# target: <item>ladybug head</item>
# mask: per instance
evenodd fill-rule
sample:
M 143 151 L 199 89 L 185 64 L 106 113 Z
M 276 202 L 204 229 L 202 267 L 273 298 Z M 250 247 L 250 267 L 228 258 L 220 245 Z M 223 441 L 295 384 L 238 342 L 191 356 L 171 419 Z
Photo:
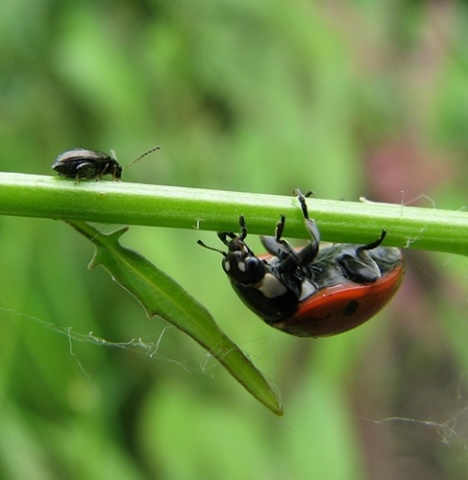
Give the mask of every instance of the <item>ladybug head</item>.
M 225 252 L 222 264 L 223 269 L 230 279 L 237 283 L 246 285 L 257 284 L 264 278 L 266 271 L 264 263 L 251 252 L 245 244 L 243 250 L 230 251 L 226 254 Z
M 231 232 L 222 232 L 218 233 L 218 237 L 226 246 L 229 251 L 225 252 L 211 247 L 209 247 L 199 240 L 198 244 L 204 247 L 218 252 L 223 255 L 222 266 L 225 272 L 233 282 L 246 285 L 256 284 L 262 280 L 266 273 L 266 268 L 264 262 L 257 257 L 255 255 L 246 244 L 244 240 L 247 234 L 244 217 L 242 215 L 239 222 L 241 227 L 241 234 L 237 235 Z

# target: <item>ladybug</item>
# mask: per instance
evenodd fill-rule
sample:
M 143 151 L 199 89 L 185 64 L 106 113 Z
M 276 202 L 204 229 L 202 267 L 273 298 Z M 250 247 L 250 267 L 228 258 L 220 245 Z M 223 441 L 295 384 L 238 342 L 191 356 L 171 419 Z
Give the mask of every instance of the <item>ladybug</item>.
M 59 155 L 51 167 L 61 176 L 69 178 L 75 178 L 75 183 L 78 183 L 80 179 L 91 179 L 95 178 L 98 182 L 105 174 L 111 174 L 115 182 L 121 179 L 122 170 L 139 160 L 150 153 L 161 147 L 157 146 L 148 150 L 131 162 L 126 167 L 122 167 L 115 158 L 103 152 L 90 150 L 82 148 L 76 148 L 65 152 Z
M 316 224 L 309 216 L 304 194 L 296 191 L 305 221 L 305 226 L 312 239 L 305 247 L 295 249 L 281 237 L 286 222 L 283 215 L 277 225 L 274 237 L 260 237 L 268 253 L 257 257 L 246 243 L 247 229 L 244 217 L 239 217 L 240 235 L 225 231 L 217 234 L 227 248 L 227 252 L 208 247 L 199 240 L 200 245 L 223 254 L 222 266 L 238 296 L 252 311 L 273 327 L 298 337 L 315 337 L 336 335 L 356 327 L 367 321 L 385 306 L 399 288 L 404 272 L 402 252 L 397 248 L 381 246 L 386 234 L 384 230 L 378 239 L 366 245 L 337 244 L 319 250 L 320 235 Z

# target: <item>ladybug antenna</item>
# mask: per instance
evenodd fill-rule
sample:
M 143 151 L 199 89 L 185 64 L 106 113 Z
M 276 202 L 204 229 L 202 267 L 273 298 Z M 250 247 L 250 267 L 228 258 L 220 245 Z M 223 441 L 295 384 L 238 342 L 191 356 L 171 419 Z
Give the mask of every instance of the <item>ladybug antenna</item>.
M 161 149 L 161 146 L 156 146 L 146 151 L 139 156 L 124 167 L 123 166 L 124 171 L 126 169 L 144 157 L 153 152 L 157 150 Z
M 203 242 L 200 239 L 199 241 L 198 239 L 197 244 L 209 250 L 217 252 L 221 254 L 225 257 L 226 257 L 227 253 L 223 251 L 207 245 Z

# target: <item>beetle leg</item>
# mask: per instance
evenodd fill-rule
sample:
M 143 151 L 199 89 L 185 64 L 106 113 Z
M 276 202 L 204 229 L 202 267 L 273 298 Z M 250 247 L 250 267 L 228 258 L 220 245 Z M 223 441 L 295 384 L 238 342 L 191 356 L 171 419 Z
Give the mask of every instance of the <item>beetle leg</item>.
M 298 266 L 306 266 L 312 263 L 315 259 L 318 253 L 319 249 L 319 242 L 311 241 L 303 248 L 297 253 L 298 261 Z
M 229 241 L 227 239 L 228 236 L 235 235 L 228 232 L 220 232 L 218 233 L 217 234 L 218 237 L 226 246 Z
M 297 198 L 300 203 L 304 218 L 306 227 L 308 231 L 312 238 L 312 242 L 317 244 L 317 248 L 320 241 L 320 234 L 317 226 L 314 220 L 310 218 L 307 205 L 305 199 L 313 193 L 309 191 L 306 195 L 302 194 L 300 190 L 296 188 L 295 193 L 297 194 Z
M 101 180 L 103 176 L 107 174 L 109 170 L 110 164 L 109 162 L 106 162 L 101 172 L 100 171 L 96 177 L 96 181 L 100 181 Z
M 282 235 L 284 230 L 285 224 L 285 216 L 281 214 L 280 220 L 277 224 L 275 230 L 275 235 L 274 239 L 277 246 L 279 257 L 283 254 L 287 255 L 291 255 L 295 256 L 297 254 L 293 248 L 286 240 L 282 239 Z
M 386 231 L 382 230 L 380 237 L 375 241 L 360 247 L 356 248 L 356 254 L 359 259 L 368 266 L 370 272 L 371 270 L 376 273 L 378 272 L 379 278 L 381 274 L 378 266 L 374 259 L 369 255 L 368 251 L 379 247 L 382 243 L 386 235 Z
M 120 182 L 121 180 L 119 176 L 118 175 L 119 167 L 121 170 L 121 168 L 118 164 L 114 164 L 112 167 L 112 177 L 113 181 L 115 181 Z
M 355 256 L 348 253 L 341 255 L 337 260 L 345 270 L 350 279 L 359 283 L 372 283 L 378 280 L 382 275 L 378 265 L 373 258 L 369 255 L 368 251 L 380 246 L 386 236 L 386 232 L 382 230 L 381 236 L 375 241 L 365 245 L 357 247 L 355 250 Z
M 357 283 L 372 283 L 376 281 L 382 276 L 379 268 L 375 261 L 372 259 L 366 251 L 361 251 L 363 254 L 359 254 L 356 249 L 357 256 L 348 252 L 343 254 L 337 258 L 337 262 L 340 264 L 348 278 Z
M 95 174 L 95 166 L 92 162 L 84 161 L 83 160 L 76 168 L 75 183 L 78 183 L 81 178 L 92 178 Z
M 241 230 L 240 240 L 244 240 L 246 238 L 247 234 L 247 229 L 244 216 L 242 214 L 239 219 L 239 223 Z
M 297 253 L 288 242 L 282 239 L 279 243 L 277 242 L 279 253 L 278 258 L 280 258 L 280 272 L 284 274 L 293 274 L 297 269 L 300 263 L 299 258 Z
M 380 237 L 375 241 L 363 246 L 357 248 L 357 253 L 359 254 L 358 252 L 367 250 L 371 250 L 380 246 L 385 238 L 386 234 L 386 230 L 382 230 Z
M 305 195 L 298 189 L 296 189 L 297 198 L 300 204 L 304 218 L 306 228 L 312 238 L 311 242 L 298 253 L 299 261 L 299 266 L 306 266 L 313 262 L 317 255 L 319 250 L 320 234 L 317 226 L 314 220 L 310 218 L 307 205 L 305 199 L 313 193 L 309 192 Z
M 284 216 L 282 216 L 280 222 L 277 223 L 275 231 L 275 236 L 270 236 L 260 235 L 260 240 L 262 244 L 267 251 L 269 253 L 274 256 L 279 256 L 283 250 L 281 247 L 282 242 L 281 238 L 281 234 L 284 227 L 284 220 L 285 222 Z
M 307 205 L 305 201 L 305 197 L 306 198 L 313 194 L 312 193 L 311 191 L 307 192 L 306 195 L 302 194 L 301 190 L 297 188 L 297 189 L 294 190 L 294 192 L 297 196 L 298 201 L 299 199 L 300 204 L 303 214 L 304 218 L 308 219 L 309 218 L 308 209 Z
M 280 261 L 280 265 L 279 268 L 282 273 L 294 273 L 299 264 L 296 250 L 285 240 L 281 238 L 285 224 L 285 216 L 281 214 L 280 221 L 276 224 L 275 237 L 262 237 L 261 240 L 269 253 L 278 257 Z
M 274 256 L 279 256 L 280 252 L 280 251 L 278 247 L 276 238 L 272 236 L 260 236 L 260 239 L 262 244 L 267 251 L 269 253 Z
M 284 215 L 281 215 L 280 217 L 280 221 L 276 224 L 275 233 L 275 237 L 277 242 L 280 242 L 284 229 L 286 220 Z

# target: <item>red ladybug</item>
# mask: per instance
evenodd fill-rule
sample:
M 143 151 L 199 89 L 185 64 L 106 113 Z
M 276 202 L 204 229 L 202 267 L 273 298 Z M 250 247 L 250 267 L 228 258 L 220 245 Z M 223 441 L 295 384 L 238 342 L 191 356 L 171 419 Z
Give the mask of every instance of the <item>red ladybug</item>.
M 243 215 L 239 220 L 241 231 L 239 235 L 223 231 L 217 235 L 227 247 L 228 252 L 219 251 L 223 256 L 222 266 L 229 278 L 234 289 L 245 304 L 268 324 L 287 333 L 301 337 L 329 336 L 344 332 L 362 324 L 383 308 L 399 288 L 404 271 L 402 252 L 397 248 L 381 246 L 386 234 L 384 230 L 377 240 L 366 245 L 338 244 L 319 250 L 320 235 L 315 222 L 309 217 L 305 196 L 297 192 L 307 228 L 313 240 L 304 247 L 296 249 L 281 238 L 285 223 L 284 215 L 277 225 L 274 237 L 260 237 L 268 253 L 257 257 L 245 243 L 247 229 Z

